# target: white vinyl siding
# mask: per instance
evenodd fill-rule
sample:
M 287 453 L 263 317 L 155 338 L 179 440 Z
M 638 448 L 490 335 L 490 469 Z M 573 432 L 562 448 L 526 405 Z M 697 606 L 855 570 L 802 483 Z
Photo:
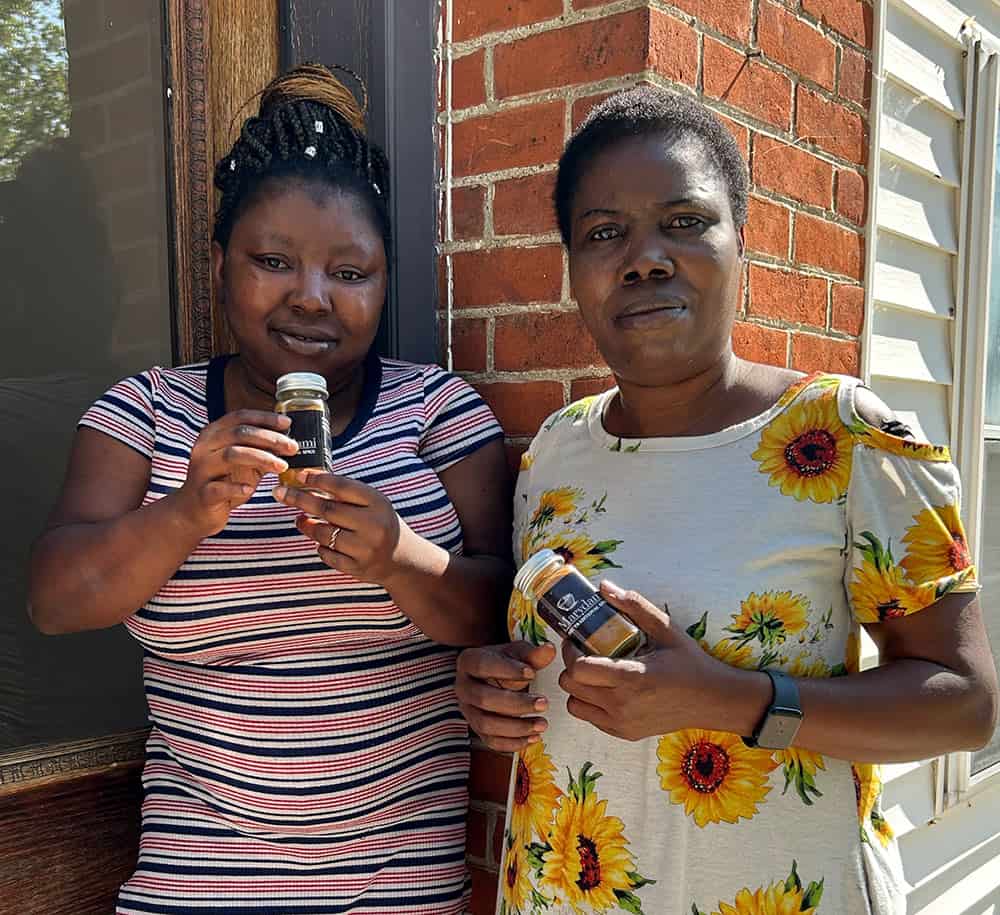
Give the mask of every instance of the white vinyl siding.
M 938 443 L 950 443 L 952 423 L 951 392 L 954 377 L 955 325 L 963 166 L 962 131 L 965 103 L 966 61 L 960 35 L 948 35 L 921 14 L 920 5 L 888 0 L 885 10 L 882 62 L 884 77 L 878 108 L 877 186 L 873 195 L 874 264 L 868 321 L 866 366 L 873 390 L 906 415 L 928 437 Z

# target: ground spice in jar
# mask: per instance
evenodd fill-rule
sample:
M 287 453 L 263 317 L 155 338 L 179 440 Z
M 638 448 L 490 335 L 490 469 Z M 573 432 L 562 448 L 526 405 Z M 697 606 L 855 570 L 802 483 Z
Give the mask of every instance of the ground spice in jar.
M 545 549 L 534 554 L 523 565 L 515 578 L 514 585 L 524 596 L 535 603 L 539 616 L 563 638 L 568 638 L 586 654 L 615 658 L 627 657 L 635 653 L 644 643 L 643 634 L 633 623 L 610 605 L 584 575 L 553 550 Z
M 287 435 L 299 444 L 299 452 L 286 459 L 290 468 L 279 475 L 280 482 L 287 486 L 299 486 L 297 472 L 304 469 L 332 470 L 332 457 L 329 410 L 327 403 L 328 392 L 325 379 L 321 375 L 303 372 L 285 374 L 277 379 L 275 412 L 289 416 L 292 423 Z

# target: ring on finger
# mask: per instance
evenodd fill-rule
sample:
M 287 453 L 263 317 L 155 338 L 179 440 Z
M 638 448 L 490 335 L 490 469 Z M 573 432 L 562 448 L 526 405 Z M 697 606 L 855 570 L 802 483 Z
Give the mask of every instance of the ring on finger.
M 331 550 L 335 550 L 335 545 L 338 537 L 341 531 L 341 527 L 332 527 L 329 536 L 326 546 Z

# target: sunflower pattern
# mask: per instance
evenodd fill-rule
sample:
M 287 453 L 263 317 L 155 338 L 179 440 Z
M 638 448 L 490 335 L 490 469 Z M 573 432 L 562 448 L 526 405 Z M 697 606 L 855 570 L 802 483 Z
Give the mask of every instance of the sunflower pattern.
M 555 413 L 546 423 L 543 428 L 547 432 L 563 422 L 570 422 L 579 420 L 586 416 L 592 404 L 597 400 L 599 395 L 593 395 L 581 399 Z
M 959 481 L 945 449 L 908 441 L 868 426 L 851 409 L 854 381 L 815 374 L 797 381 L 757 423 L 724 445 L 728 454 L 657 441 L 595 440 L 594 412 L 604 401 L 589 399 L 557 413 L 527 452 L 518 489 L 514 545 L 519 562 L 543 547 L 555 550 L 592 580 L 606 574 L 668 606 L 672 621 L 719 663 L 745 670 L 779 669 L 802 679 L 847 676 L 860 670 L 861 626 L 902 618 L 928 607 L 950 592 L 978 587 L 957 501 Z M 739 735 L 694 726 L 633 743 L 612 740 L 564 710 L 558 683 L 559 657 L 536 680 L 538 691 L 550 697 L 546 736 L 516 757 L 500 859 L 500 915 L 587 915 L 591 913 L 675 911 L 678 867 L 690 880 L 682 898 L 692 915 L 794 915 L 851 910 L 867 898 L 866 887 L 827 862 L 846 860 L 864 845 L 867 866 L 883 868 L 897 882 L 892 830 L 882 811 L 879 767 L 845 762 L 800 745 L 774 751 L 747 746 Z M 524 597 L 514 593 L 507 613 L 511 635 L 538 644 L 555 638 Z M 699 489 L 707 473 L 726 493 L 735 478 L 745 505 L 719 503 L 721 536 L 715 540 Z M 687 545 L 702 556 L 701 563 L 684 564 Z M 588 473 L 595 457 L 602 470 L 596 482 Z M 661 485 L 679 498 L 668 499 L 649 488 Z M 618 481 L 606 469 L 624 460 Z M 636 450 L 633 457 L 609 455 L 607 451 Z M 686 472 L 703 474 L 689 485 Z
M 570 772 L 566 794 L 555 788 L 559 800 L 543 830 L 531 829 L 539 841 L 532 841 L 527 831 L 507 830 L 501 882 L 501 915 L 523 915 L 543 912 L 552 906 L 569 907 L 575 912 L 605 912 L 617 910 L 644 915 L 641 899 L 636 891 L 655 882 L 637 872 L 621 819 L 607 814 L 608 801 L 597 797 L 596 783 L 603 776 L 587 761 L 575 776 Z
M 746 887 L 740 890 L 731 905 L 721 901 L 711 915 L 812 915 L 818 911 L 823 894 L 824 880 L 814 881 L 804 888 L 797 871 L 797 863 L 793 861 L 790 875 L 786 880 L 776 882 L 753 891 Z M 706 915 L 695 903 L 692 907 L 692 915 Z
M 660 737 L 657 753 L 659 762 L 657 769 L 661 786 L 669 795 L 671 802 L 683 806 L 686 813 L 701 829 L 711 823 L 736 823 L 741 819 L 751 819 L 771 789 L 769 775 L 778 765 L 768 751 L 747 747 L 740 737 L 728 733 L 695 729 L 676 732 Z
M 797 634 L 806 629 L 808 624 L 809 600 L 801 594 L 794 595 L 791 591 L 772 592 L 752 593 L 742 601 L 739 612 L 732 615 L 733 623 L 725 629 L 736 636 L 738 642 L 742 644 L 758 640 L 764 647 L 769 648 L 784 642 L 788 636 Z
M 854 546 L 863 558 L 862 564 L 855 568 L 849 591 L 856 617 L 861 623 L 875 623 L 906 616 L 925 608 L 956 587 L 963 578 L 962 574 L 930 583 L 914 582 L 909 576 L 905 563 L 896 564 L 889 544 L 884 544 L 872 531 L 864 531 Z M 971 574 L 972 567 L 968 566 L 965 573 Z
M 751 457 L 759 463 L 759 471 L 769 475 L 770 486 L 779 487 L 782 494 L 800 501 L 807 500 L 818 503 L 834 503 L 845 496 L 850 478 L 853 446 L 853 437 L 840 419 L 835 396 L 836 388 L 827 386 L 819 397 L 794 401 L 763 429 L 758 447 Z
M 954 504 L 927 508 L 913 517 L 914 524 L 908 528 L 903 540 L 907 547 L 907 552 L 900 564 L 912 581 L 922 582 L 951 578 L 955 576 L 973 574 L 971 557 L 963 525 Z
M 913 458 L 924 461 L 945 463 L 952 460 L 950 450 L 945 446 L 934 445 L 897 437 L 870 426 L 859 419 L 850 427 L 858 443 L 870 448 L 904 458 Z
M 518 753 L 515 763 L 514 785 L 510 803 L 510 835 L 526 844 L 534 835 L 543 840 L 547 835 L 562 792 L 554 781 L 555 766 L 548 755 L 543 740 Z
M 870 836 L 874 835 L 881 845 L 887 849 L 893 838 L 893 831 L 879 808 L 882 791 L 881 771 L 879 766 L 865 763 L 852 765 L 852 774 L 857 802 L 861 836 L 862 842 L 870 842 Z

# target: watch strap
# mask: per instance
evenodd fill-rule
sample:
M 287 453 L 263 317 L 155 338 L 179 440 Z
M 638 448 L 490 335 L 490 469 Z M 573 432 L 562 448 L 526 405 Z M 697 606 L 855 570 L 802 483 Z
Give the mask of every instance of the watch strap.
M 803 715 L 798 687 L 794 678 L 781 671 L 765 668 L 762 672 L 768 676 L 771 682 L 773 691 L 772 699 L 763 717 L 751 736 L 743 738 L 744 743 L 752 748 L 762 746 L 768 749 L 783 749 L 790 745 L 797 731 Z M 771 738 L 764 744 L 759 743 L 764 732 Z

